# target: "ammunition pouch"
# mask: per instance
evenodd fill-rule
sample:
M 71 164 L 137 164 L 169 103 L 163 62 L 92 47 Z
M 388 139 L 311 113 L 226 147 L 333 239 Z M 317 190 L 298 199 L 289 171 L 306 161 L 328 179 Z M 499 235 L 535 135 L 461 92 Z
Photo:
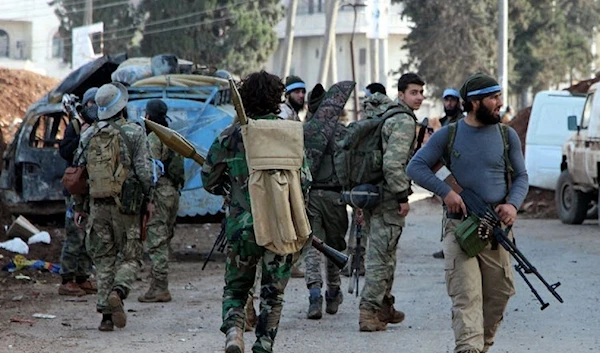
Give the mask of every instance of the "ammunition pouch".
M 474 257 L 486 248 L 489 243 L 489 238 L 482 238 L 480 230 L 480 226 L 481 222 L 480 218 L 473 214 L 472 214 L 458 225 L 455 230 L 455 237 L 462 250 L 470 257 Z
M 144 195 L 142 183 L 136 178 L 129 178 L 124 181 L 122 187 L 120 199 L 120 213 L 132 215 L 141 213 L 142 207 L 144 200 L 145 195 Z

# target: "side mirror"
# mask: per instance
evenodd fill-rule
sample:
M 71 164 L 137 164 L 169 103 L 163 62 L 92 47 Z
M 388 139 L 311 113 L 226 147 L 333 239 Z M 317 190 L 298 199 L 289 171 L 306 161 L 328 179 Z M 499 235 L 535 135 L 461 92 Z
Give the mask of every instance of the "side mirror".
M 568 130 L 573 131 L 578 131 L 579 129 L 577 121 L 577 116 L 573 115 L 569 116 L 568 117 Z

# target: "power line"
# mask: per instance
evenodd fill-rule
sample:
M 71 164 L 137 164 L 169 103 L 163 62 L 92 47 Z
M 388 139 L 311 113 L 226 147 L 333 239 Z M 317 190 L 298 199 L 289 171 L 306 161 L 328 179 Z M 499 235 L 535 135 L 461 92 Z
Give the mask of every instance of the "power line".
M 149 31 L 145 30 L 147 27 L 155 26 L 156 25 L 174 22 L 184 19 L 194 17 L 199 15 L 221 10 L 226 9 L 233 8 L 242 5 L 259 2 L 257 0 L 245 0 L 235 3 L 231 4 L 222 6 L 214 9 L 199 11 L 192 13 L 172 18 L 154 21 L 143 24 L 144 30 L 141 30 L 144 35 L 149 33 Z M 140 26 L 131 26 L 122 28 L 118 28 L 102 32 L 104 35 L 128 31 L 131 30 L 134 32 L 140 29 Z M 38 41 L 32 43 L 32 47 L 46 46 L 48 42 L 46 41 Z M 71 40 L 73 36 L 68 36 L 68 37 L 61 38 L 66 42 Z M 124 38 L 134 34 L 133 33 L 119 37 Z M 191 27 L 197 24 L 185 24 Z M 158 29 L 161 31 L 163 29 Z

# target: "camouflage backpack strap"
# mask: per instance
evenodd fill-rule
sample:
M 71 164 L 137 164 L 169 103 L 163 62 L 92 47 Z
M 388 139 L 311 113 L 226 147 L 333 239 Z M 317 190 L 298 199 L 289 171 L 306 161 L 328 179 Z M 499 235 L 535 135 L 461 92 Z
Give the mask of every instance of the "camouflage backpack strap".
M 78 135 L 79 136 L 81 132 L 81 123 L 77 118 L 73 119 L 73 127 L 75 131 L 76 135 Z
M 499 128 L 503 143 L 503 153 L 505 165 L 505 179 L 507 187 L 507 195 L 510 190 L 514 173 L 514 169 L 510 160 L 509 151 L 510 153 L 509 133 L 507 125 L 500 123 Z
M 451 158 L 454 153 L 455 155 L 455 151 L 453 150 L 453 146 L 456 136 L 457 132 L 457 128 L 458 126 L 456 122 L 455 123 L 451 123 L 447 125 L 448 127 L 448 139 L 446 147 L 444 151 L 443 158 L 444 163 L 449 170 L 451 170 Z

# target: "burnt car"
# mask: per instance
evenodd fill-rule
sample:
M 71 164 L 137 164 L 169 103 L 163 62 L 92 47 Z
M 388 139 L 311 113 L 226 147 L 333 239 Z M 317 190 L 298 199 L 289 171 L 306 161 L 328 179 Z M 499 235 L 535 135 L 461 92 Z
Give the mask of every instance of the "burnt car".
M 49 215 L 64 213 L 65 207 L 61 178 L 68 164 L 60 157 L 58 149 L 70 120 L 61 103 L 63 94 L 74 94 L 81 97 L 88 88 L 100 86 L 111 81 L 112 74 L 127 57 L 111 57 L 107 55 L 74 71 L 54 89 L 41 99 L 30 106 L 22 123 L 3 156 L 3 169 L 0 178 L 0 194 L 5 205 L 12 214 Z M 187 85 L 170 85 L 168 76 L 165 84 L 154 84 L 151 78 L 147 84 L 128 86 L 130 98 L 127 109 L 129 120 L 143 124 L 140 118 L 144 116 L 146 103 L 149 99 L 161 98 L 169 108 L 170 127 L 189 139 L 204 156 L 217 135 L 233 121 L 235 111 L 230 102 L 230 92 L 226 80 L 201 76 L 196 81 L 194 75 L 182 75 Z M 224 198 L 208 194 L 203 188 L 199 173 L 200 167 L 191 160 L 185 159 L 186 181 L 181 193 L 179 216 L 190 216 L 216 214 L 222 211 Z M 172 75 L 174 83 L 177 75 Z

